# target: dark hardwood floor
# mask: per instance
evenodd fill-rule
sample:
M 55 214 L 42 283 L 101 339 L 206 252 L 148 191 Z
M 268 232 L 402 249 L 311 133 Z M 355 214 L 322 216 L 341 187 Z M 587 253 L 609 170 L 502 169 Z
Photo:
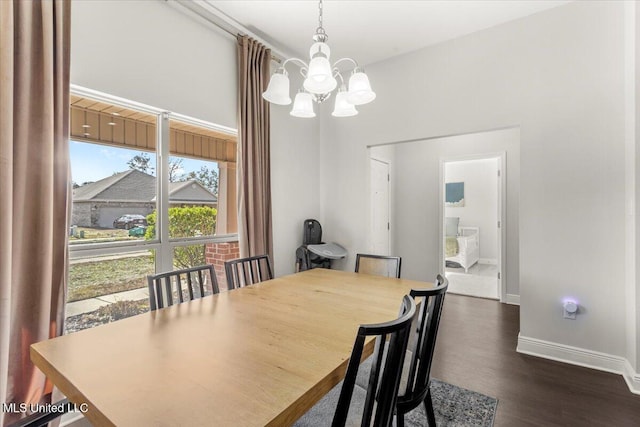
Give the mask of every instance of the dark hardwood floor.
M 484 299 L 448 294 L 445 300 L 432 370 L 432 377 L 497 398 L 498 404 L 494 426 L 640 426 L 640 396 L 630 392 L 622 376 L 516 353 L 517 338 L 519 330 L 519 307 Z

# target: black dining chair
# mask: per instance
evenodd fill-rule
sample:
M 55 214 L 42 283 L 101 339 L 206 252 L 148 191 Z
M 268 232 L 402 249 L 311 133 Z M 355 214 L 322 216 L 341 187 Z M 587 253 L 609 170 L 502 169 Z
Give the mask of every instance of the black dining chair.
M 415 326 L 412 330 L 414 336 L 410 338 L 407 355 L 409 369 L 407 377 L 403 378 L 399 396 L 397 401 L 396 422 L 397 427 L 402 427 L 404 423 L 404 416 L 422 403 L 425 407 L 429 426 L 435 427 L 436 423 L 430 390 L 430 372 L 444 300 L 448 286 L 448 280 L 439 274 L 436 280 L 436 287 L 429 289 L 412 289 L 410 295 L 419 305 Z
M 396 409 L 397 420 L 395 426 L 400 427 L 404 426 L 404 415 L 424 402 L 428 421 L 430 427 L 435 426 L 435 418 L 430 391 L 430 372 L 438 328 L 448 283 L 447 279 L 438 274 L 436 280 L 435 287 L 428 289 L 411 289 L 410 296 L 417 302 L 418 312 L 412 327 L 402 373 Z M 356 380 L 357 386 L 364 387 L 369 381 L 368 372 L 373 361 L 370 357 L 362 363 L 361 368 Z
M 390 277 L 400 278 L 401 270 L 401 257 L 393 256 L 387 256 L 368 254 L 362 254 L 358 253 L 356 256 L 355 272 Z
M 149 292 L 150 308 L 152 311 L 166 306 L 170 306 L 176 303 L 181 303 L 187 300 L 193 300 L 209 294 L 215 294 L 219 293 L 219 289 L 216 276 L 212 265 L 203 265 L 184 269 L 176 270 L 147 276 Z
M 388 427 L 392 425 L 402 369 L 412 322 L 416 313 L 415 301 L 408 296 L 404 296 L 402 303 L 399 318 L 385 323 L 363 325 L 359 327 L 346 372 L 344 380 L 333 389 L 295 423 L 296 427 L 313 427 L 330 424 L 334 427 L 349 425 Z M 376 336 L 375 346 L 367 385 L 363 388 L 355 384 L 366 337 Z
M 273 279 L 273 271 L 270 259 L 268 255 L 259 255 L 256 256 L 241 258 L 225 262 L 225 271 L 229 290 L 235 289 L 268 280 Z

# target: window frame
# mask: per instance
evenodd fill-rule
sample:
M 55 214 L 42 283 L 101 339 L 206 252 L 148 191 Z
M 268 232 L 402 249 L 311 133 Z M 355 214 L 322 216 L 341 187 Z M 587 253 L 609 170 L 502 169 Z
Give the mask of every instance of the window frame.
M 169 206 L 169 178 L 168 174 L 170 151 L 170 119 L 228 134 L 237 138 L 238 133 L 236 129 L 214 124 L 178 113 L 170 112 L 144 104 L 72 84 L 70 88 L 70 93 L 77 96 L 90 98 L 102 102 L 155 115 L 157 119 L 156 126 L 156 195 L 157 229 L 156 238 L 151 241 L 139 240 L 135 241 L 94 243 L 78 245 L 67 245 L 70 259 L 76 259 L 95 256 L 101 256 L 145 250 L 156 250 L 155 271 L 157 272 L 173 270 L 173 252 L 176 247 L 203 244 L 233 242 L 238 240 L 238 233 L 230 233 L 221 235 L 169 238 L 168 226 L 169 220 L 168 212 Z M 218 209 L 222 203 L 234 202 L 227 200 L 221 200 L 218 196 Z

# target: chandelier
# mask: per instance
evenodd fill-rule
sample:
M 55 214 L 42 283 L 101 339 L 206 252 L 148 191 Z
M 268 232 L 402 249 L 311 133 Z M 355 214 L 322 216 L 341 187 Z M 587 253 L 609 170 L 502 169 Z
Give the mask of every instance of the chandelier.
M 300 71 L 304 79 L 303 86 L 296 95 L 291 112 L 291 116 L 307 118 L 315 117 L 313 102 L 321 103 L 329 98 L 338 85 L 338 78 L 340 83 L 335 99 L 334 109 L 332 115 L 336 117 L 346 117 L 358 114 L 355 106 L 366 104 L 374 100 L 376 95 L 372 90 L 367 76 L 355 60 L 348 58 L 342 58 L 338 60 L 331 66 L 330 59 L 330 49 L 327 43 L 328 37 L 323 27 L 323 13 L 322 0 L 319 0 L 319 25 L 313 38 L 314 42 L 310 49 L 310 59 L 308 64 L 299 58 L 287 58 L 271 77 L 267 90 L 262 95 L 264 99 L 271 103 L 281 105 L 291 105 L 291 99 L 289 95 L 290 85 L 288 74 L 285 67 L 288 63 L 295 63 L 301 66 Z M 348 82 L 348 90 L 338 65 L 346 62 L 353 66 Z

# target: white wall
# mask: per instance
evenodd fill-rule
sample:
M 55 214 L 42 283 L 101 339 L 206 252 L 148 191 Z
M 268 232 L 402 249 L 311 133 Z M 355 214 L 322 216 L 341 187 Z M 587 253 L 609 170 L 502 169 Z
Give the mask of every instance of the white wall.
M 206 27 L 163 2 L 140 0 L 116 1 L 74 0 L 72 4 L 71 47 L 71 83 L 228 127 L 237 128 L 237 108 L 236 41 L 232 36 L 214 27 Z
M 366 245 L 368 224 L 367 163 L 366 146 L 398 141 L 474 132 L 520 125 L 520 267 L 521 335 L 545 341 L 618 356 L 625 355 L 624 222 L 624 5 L 620 2 L 576 2 L 367 67 L 367 72 L 378 96 L 374 103 L 360 108 L 360 115 L 348 121 L 324 119 L 321 142 L 321 189 L 325 226 L 330 238 L 340 238 L 352 254 Z M 574 322 L 562 319 L 561 300 L 570 294 L 579 300 L 583 310 Z M 436 259 L 435 245 L 424 252 L 429 260 Z M 423 222 L 428 232 L 435 233 L 437 223 Z M 430 209 L 435 209 L 438 200 L 433 197 Z
M 498 216 L 498 161 L 496 157 L 492 159 L 484 159 L 446 162 L 444 174 L 445 183 L 456 182 L 463 182 L 465 205 L 460 207 L 445 207 L 445 217 L 456 217 L 460 218 L 459 226 L 479 227 L 479 256 L 481 260 L 495 263 L 498 258 L 498 230 L 497 226 Z

